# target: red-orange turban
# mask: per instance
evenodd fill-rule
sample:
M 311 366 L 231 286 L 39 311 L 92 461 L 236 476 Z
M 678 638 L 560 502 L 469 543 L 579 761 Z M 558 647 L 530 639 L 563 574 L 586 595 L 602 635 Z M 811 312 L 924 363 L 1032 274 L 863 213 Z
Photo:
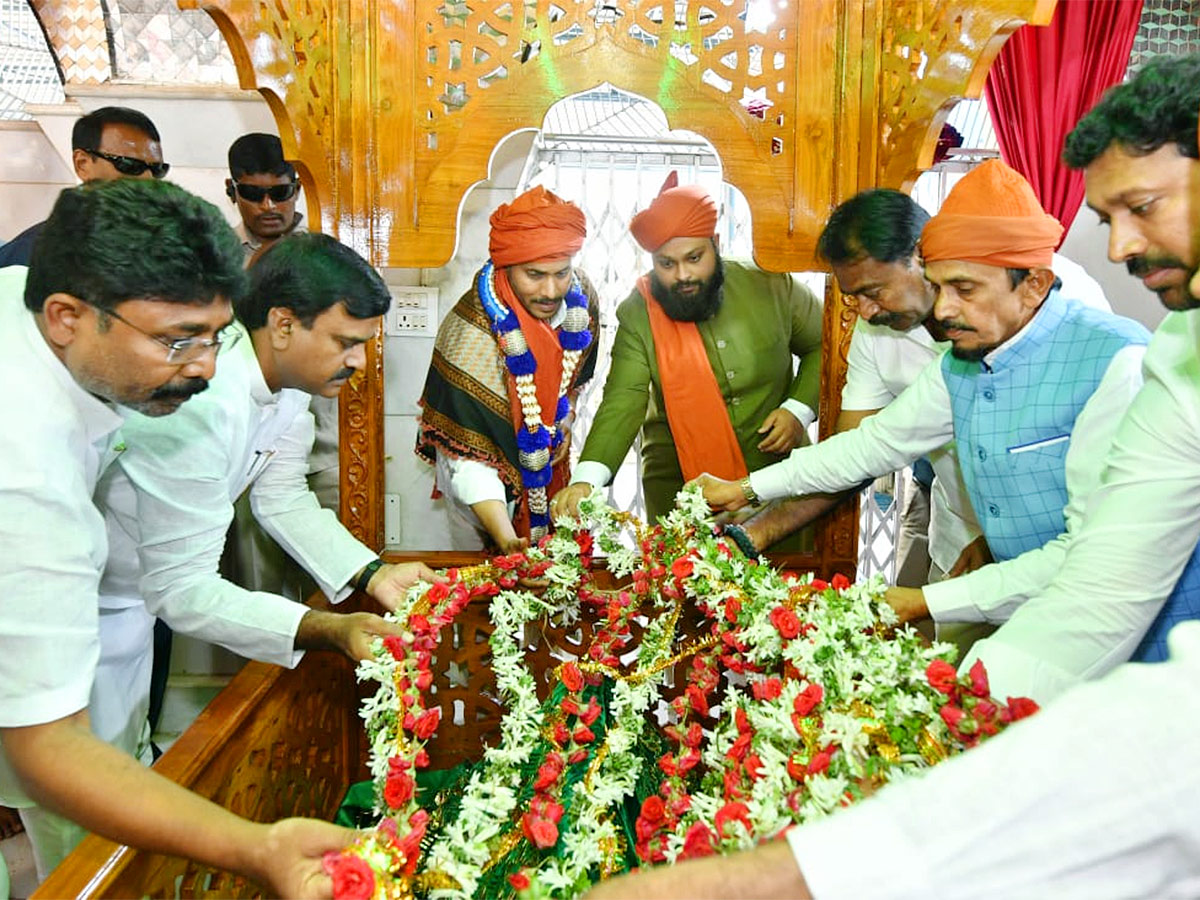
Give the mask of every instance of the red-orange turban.
M 921 255 L 926 262 L 953 259 L 1000 267 L 1026 268 L 1050 267 L 1053 253 L 1063 233 L 1063 227 L 1056 219 L 1045 212 L 1026 179 L 1000 160 L 990 160 L 974 168 L 957 183 L 946 198 L 939 212 L 926 224 L 921 237 Z
M 587 233 L 584 213 L 572 203 L 563 200 L 541 186 L 537 186 L 516 197 L 511 203 L 502 205 L 490 217 L 489 255 L 495 265 L 499 267 L 572 256 L 581 249 Z
M 677 237 L 713 237 L 718 217 L 717 205 L 709 193 L 699 185 L 677 186 L 677 174 L 672 172 L 658 195 L 648 208 L 634 216 L 630 225 L 630 230 L 636 241 L 651 254 L 668 241 Z

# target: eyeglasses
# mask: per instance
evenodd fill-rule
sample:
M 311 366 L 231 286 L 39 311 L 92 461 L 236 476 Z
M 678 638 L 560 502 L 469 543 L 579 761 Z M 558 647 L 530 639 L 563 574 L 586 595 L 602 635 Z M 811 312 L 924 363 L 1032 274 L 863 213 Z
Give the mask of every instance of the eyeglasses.
M 267 187 L 247 184 L 234 181 L 233 186 L 240 198 L 252 203 L 261 203 L 265 197 L 269 196 L 272 201 L 278 203 L 292 199 L 297 193 L 299 186 L 297 182 L 273 185 Z
M 155 335 L 132 323 L 114 311 L 98 309 L 101 313 L 112 317 L 167 348 L 166 363 L 171 364 L 186 364 L 200 359 L 210 350 L 216 351 L 222 346 L 233 346 L 241 338 L 241 330 L 227 325 L 212 338 L 187 337 L 171 339 Z
M 137 158 L 120 155 L 114 155 L 95 150 L 85 150 L 89 155 L 108 161 L 122 175 L 136 177 L 149 170 L 155 179 L 161 179 L 168 173 L 170 165 L 164 162 L 147 162 Z

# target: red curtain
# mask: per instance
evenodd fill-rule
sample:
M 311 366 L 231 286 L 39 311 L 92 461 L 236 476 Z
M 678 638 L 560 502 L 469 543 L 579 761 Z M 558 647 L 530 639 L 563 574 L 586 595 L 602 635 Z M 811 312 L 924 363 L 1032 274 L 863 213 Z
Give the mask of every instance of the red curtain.
M 1027 178 L 1046 211 L 1057 217 L 1067 231 L 1082 203 L 1085 191 L 1083 173 L 1069 169 L 1059 160 L 1066 135 L 1109 87 L 1122 81 L 1141 16 L 1143 0 L 1060 0 L 1049 25 L 1020 27 L 1009 39 L 990 68 L 984 91 L 1004 161 Z

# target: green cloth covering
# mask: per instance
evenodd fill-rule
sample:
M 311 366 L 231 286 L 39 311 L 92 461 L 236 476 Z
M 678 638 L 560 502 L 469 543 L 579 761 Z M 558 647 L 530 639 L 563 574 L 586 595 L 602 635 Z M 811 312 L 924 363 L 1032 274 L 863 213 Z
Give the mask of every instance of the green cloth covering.
M 782 459 L 756 449 L 763 436 L 756 434 L 765 417 L 790 397 L 818 410 L 823 316 L 821 301 L 791 274 L 764 272 L 751 264 L 724 259 L 723 303 L 715 317 L 697 325 L 750 472 Z M 642 436 L 642 485 L 650 520 L 669 512 L 684 481 L 666 415 L 645 298 L 636 290 L 617 309 L 618 326 L 612 350 L 612 362 L 601 404 L 581 452 L 581 460 L 599 461 L 615 473 L 641 430 Z M 793 357 L 802 361 L 798 373 L 793 374 Z

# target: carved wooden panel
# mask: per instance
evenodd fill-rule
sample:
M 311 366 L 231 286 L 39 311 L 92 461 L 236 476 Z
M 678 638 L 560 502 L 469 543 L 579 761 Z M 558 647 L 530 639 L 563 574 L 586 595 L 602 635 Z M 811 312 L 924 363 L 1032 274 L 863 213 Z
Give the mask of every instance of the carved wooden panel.
M 359 763 L 361 726 L 358 719 L 353 674 L 348 661 L 337 655 L 313 652 L 293 671 L 261 663 L 248 663 L 154 767 L 160 773 L 252 820 L 266 822 L 298 814 L 331 820 Z M 41 886 L 34 897 L 262 897 L 262 887 L 241 877 L 174 857 L 134 851 L 98 837 L 88 837 Z

